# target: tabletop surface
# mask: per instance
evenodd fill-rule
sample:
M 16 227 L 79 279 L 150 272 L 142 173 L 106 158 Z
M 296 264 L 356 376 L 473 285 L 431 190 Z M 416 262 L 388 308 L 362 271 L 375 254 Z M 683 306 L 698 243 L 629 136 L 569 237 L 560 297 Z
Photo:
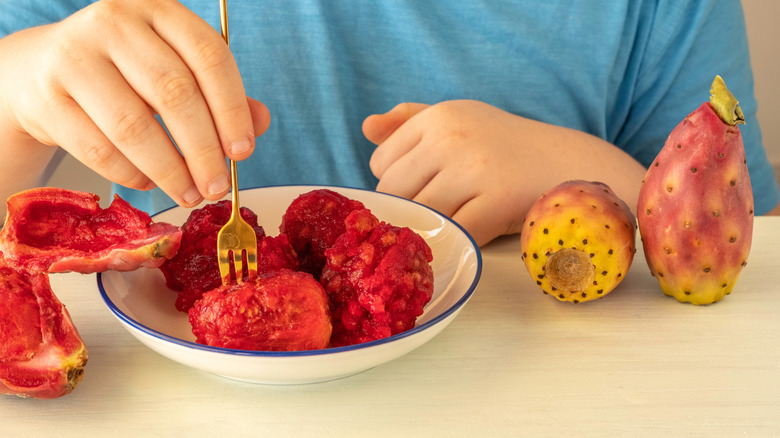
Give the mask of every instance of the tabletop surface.
M 648 269 L 640 249 L 623 284 L 602 299 L 574 305 L 543 294 L 529 276 L 521 260 L 518 237 L 501 238 L 483 248 L 483 273 L 475 294 L 457 318 L 434 339 L 401 358 L 344 379 L 308 385 L 278 386 L 246 384 L 188 368 L 149 350 L 128 333 L 101 302 L 94 275 L 52 274 L 52 288 L 68 309 L 90 353 L 84 379 L 72 394 L 51 401 L 0 396 L 0 436 L 275 436 L 643 436 L 676 437 L 693 436 L 780 436 L 780 218 L 758 217 L 755 222 L 752 252 L 732 294 L 710 307 L 683 304 L 663 294 Z

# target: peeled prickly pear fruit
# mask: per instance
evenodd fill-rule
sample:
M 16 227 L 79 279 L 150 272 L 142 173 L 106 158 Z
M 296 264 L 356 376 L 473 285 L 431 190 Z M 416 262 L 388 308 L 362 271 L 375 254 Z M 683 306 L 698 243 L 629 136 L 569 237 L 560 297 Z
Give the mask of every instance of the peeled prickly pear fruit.
M 636 224 L 635 219 L 629 208 L 605 183 L 574 180 L 559 184 L 536 201 L 527 214 L 522 227 L 520 239 L 523 260 L 528 271 L 542 290 L 562 301 L 581 302 L 597 299 L 612 291 L 623 279 L 631 266 L 635 252 Z
M 745 266 L 751 245 L 754 213 L 752 193 L 740 130 L 736 125 L 745 121 L 737 101 L 718 75 L 712 85 L 710 102 L 706 102 L 690 114 L 671 132 L 662 149 L 648 170 L 641 188 L 637 208 L 639 227 L 648 266 L 666 295 L 670 295 L 681 301 L 696 304 L 709 304 L 718 301 L 731 292 L 741 270 Z
M 55 398 L 70 393 L 81 380 L 87 360 L 87 351 L 67 311 L 51 290 L 47 274 L 13 268 L 0 261 L 0 394 L 14 394 L 20 396 L 47 399 Z

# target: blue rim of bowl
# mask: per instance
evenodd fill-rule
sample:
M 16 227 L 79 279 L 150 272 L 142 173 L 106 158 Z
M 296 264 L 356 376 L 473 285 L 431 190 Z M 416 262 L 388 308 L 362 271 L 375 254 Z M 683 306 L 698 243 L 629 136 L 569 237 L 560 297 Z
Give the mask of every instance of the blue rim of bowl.
M 455 226 L 468 238 L 475 252 L 477 259 L 477 265 L 474 277 L 466 292 L 458 301 L 436 317 L 424 323 L 406 331 L 386 338 L 348 346 L 327 348 L 318 350 L 288 351 L 260 351 L 233 349 L 205 345 L 168 335 L 148 327 L 132 318 L 119 309 L 108 296 L 102 282 L 102 273 L 97 273 L 97 283 L 101 297 L 108 308 L 118 319 L 147 335 L 183 347 L 195 349 L 207 352 L 239 356 L 262 357 L 301 357 L 323 355 L 360 350 L 389 343 L 422 332 L 444 320 L 464 305 L 472 296 L 481 277 L 482 265 L 482 258 L 480 249 L 470 234 L 459 224 L 447 216 L 434 209 L 420 203 L 398 196 L 367 189 L 343 186 L 334 186 L 299 184 L 279 185 L 253 187 L 239 190 L 241 192 L 262 189 L 297 187 L 312 187 L 312 190 L 319 188 L 336 190 L 345 189 L 369 192 L 398 199 L 415 204 L 434 213 Z M 151 217 L 156 216 L 179 207 L 176 206 L 163 210 Z

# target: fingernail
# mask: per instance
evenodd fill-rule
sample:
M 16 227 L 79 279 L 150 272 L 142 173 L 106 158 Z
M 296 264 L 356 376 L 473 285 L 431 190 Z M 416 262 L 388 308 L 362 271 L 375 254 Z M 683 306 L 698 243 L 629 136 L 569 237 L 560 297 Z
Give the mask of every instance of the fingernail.
M 183 198 L 184 202 L 188 205 L 195 205 L 199 203 L 203 199 L 197 187 L 193 186 L 184 193 Z
M 233 142 L 230 147 L 232 154 L 236 155 L 240 155 L 245 153 L 251 149 L 252 145 L 249 139 L 244 139 Z
M 216 178 L 208 185 L 208 189 L 210 194 L 215 196 L 224 194 L 228 191 L 230 187 L 230 183 L 228 177 L 224 175 L 221 175 Z

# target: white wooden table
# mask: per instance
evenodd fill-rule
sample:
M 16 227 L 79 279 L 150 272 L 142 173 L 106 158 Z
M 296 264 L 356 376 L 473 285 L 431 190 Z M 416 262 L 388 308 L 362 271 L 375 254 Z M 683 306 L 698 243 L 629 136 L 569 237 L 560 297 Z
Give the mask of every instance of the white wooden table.
M 474 296 L 454 322 L 429 343 L 399 359 L 354 376 L 326 383 L 297 386 L 268 386 L 240 383 L 184 367 L 146 348 L 125 331 L 104 306 L 97 290 L 95 275 L 63 274 L 52 276 L 52 287 L 68 308 L 90 352 L 84 380 L 74 392 L 57 400 L 34 400 L 0 395 L 0 437 L 109 436 L 210 436 L 215 437 L 250 436 L 286 437 L 307 436 L 554 436 L 763 437 L 780 436 L 780 218 L 756 218 L 753 250 L 733 293 L 715 305 L 700 307 L 683 304 L 663 295 L 648 270 L 640 250 L 622 286 L 600 300 L 575 305 L 541 294 L 520 261 L 517 237 L 503 238 L 483 248 L 483 277 Z

